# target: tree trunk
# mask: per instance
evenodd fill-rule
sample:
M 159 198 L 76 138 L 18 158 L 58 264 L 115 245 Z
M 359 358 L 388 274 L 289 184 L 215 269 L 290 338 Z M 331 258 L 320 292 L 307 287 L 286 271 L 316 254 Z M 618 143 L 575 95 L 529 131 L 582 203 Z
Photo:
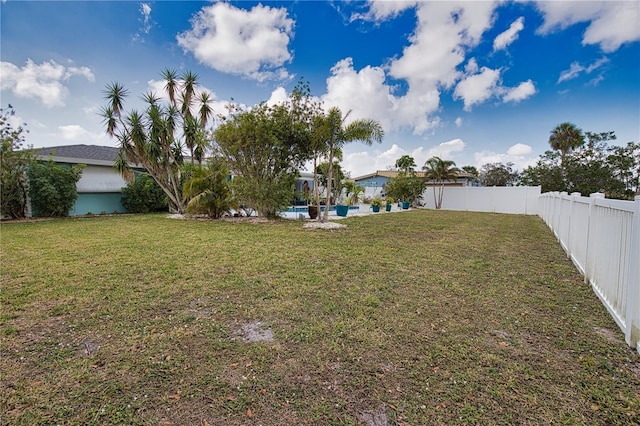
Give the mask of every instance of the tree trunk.
M 332 144 L 329 153 L 329 163 L 327 177 L 327 186 L 326 190 L 327 194 L 327 200 L 325 206 L 325 210 L 323 216 L 322 222 L 328 221 L 330 205 L 331 205 L 332 178 L 333 171 L 333 167 L 334 149 Z

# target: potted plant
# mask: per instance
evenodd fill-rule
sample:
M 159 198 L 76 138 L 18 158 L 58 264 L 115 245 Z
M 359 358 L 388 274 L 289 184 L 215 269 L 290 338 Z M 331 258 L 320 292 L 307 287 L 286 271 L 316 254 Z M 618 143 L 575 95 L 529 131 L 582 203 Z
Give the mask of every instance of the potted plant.
M 316 219 L 318 216 L 318 211 L 319 213 L 318 207 L 317 205 L 309 204 L 308 207 L 308 212 L 310 219 Z
M 393 198 L 394 197 L 386 197 L 386 211 L 389 212 L 390 212 L 395 201 Z
M 337 206 L 336 204 L 336 215 L 339 216 L 343 217 L 347 216 L 349 208 L 349 206 L 347 205 L 338 204 Z
M 304 195 L 304 199 L 307 205 L 308 210 L 308 214 L 310 218 L 311 219 L 315 219 L 318 217 L 319 209 L 318 205 L 313 203 L 313 198 L 309 193 L 305 192 Z
M 382 200 L 380 196 L 375 196 L 371 201 L 371 205 L 374 213 L 375 213 L 379 212 L 383 201 Z

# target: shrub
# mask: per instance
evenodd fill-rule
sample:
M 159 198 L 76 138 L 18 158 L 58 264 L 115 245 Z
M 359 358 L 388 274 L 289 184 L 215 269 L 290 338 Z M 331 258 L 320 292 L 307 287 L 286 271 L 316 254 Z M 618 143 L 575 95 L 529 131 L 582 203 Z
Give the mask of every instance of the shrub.
M 84 165 L 78 165 L 68 166 L 55 164 L 52 160 L 47 162 L 32 164 L 28 171 L 29 181 L 29 193 L 33 210 L 34 216 L 52 216 L 57 217 L 68 216 L 70 210 L 73 206 L 78 196 L 76 185 L 81 176 Z
M 190 179 L 185 182 L 183 190 L 184 194 L 189 200 L 187 207 L 187 212 L 194 214 L 205 214 L 212 218 L 216 219 L 227 213 L 232 209 L 236 209 L 237 207 L 231 187 L 230 180 L 230 173 L 228 167 L 220 159 L 213 159 L 208 163 L 206 167 L 197 167 L 192 170 Z
M 25 139 L 24 135 L 27 131 L 23 124 L 15 128 L 11 122 L 15 112 L 10 104 L 8 109 L 0 109 L 0 137 L 1 141 L 0 152 L 0 215 L 15 218 L 21 218 L 26 215 L 27 205 L 28 181 L 26 172 L 33 161 L 33 156 L 30 150 L 23 149 Z
M 144 174 L 139 174 L 132 183 L 127 184 L 127 186 L 123 188 L 121 201 L 126 210 L 131 213 L 145 213 L 161 211 L 166 211 L 168 208 L 168 200 L 166 195 L 154 179 Z

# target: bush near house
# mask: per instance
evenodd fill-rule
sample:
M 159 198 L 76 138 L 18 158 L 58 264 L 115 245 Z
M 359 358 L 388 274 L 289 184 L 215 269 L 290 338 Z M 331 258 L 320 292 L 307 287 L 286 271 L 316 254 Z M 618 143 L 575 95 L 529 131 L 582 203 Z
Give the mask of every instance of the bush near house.
M 83 170 L 85 166 L 81 164 L 70 167 L 56 164 L 52 161 L 40 163 L 35 163 L 28 169 L 29 183 L 29 193 L 34 216 L 48 216 L 59 217 L 68 216 L 70 210 L 73 206 L 78 196 L 76 185 L 81 176 Z
M 133 182 L 128 184 L 122 190 L 122 205 L 131 213 L 147 213 L 152 212 L 167 211 L 168 207 L 168 198 L 164 192 L 154 179 L 147 175 L 139 174 Z
M 12 126 L 12 118 L 15 114 L 13 107 L 9 104 L 7 109 L 0 107 L 0 215 L 12 218 L 20 218 L 25 217 L 27 210 L 28 181 L 26 177 L 26 172 L 33 160 L 33 156 L 30 150 L 24 148 L 26 128 L 26 123 L 16 127 Z

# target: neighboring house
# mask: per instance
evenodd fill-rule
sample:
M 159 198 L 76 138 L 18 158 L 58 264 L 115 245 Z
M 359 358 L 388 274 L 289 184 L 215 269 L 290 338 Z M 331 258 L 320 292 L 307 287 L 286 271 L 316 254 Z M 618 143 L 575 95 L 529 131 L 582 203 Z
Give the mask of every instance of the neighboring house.
M 42 161 L 47 161 L 51 160 L 57 164 L 70 165 L 83 164 L 87 166 L 83 169 L 81 178 L 77 183 L 78 198 L 68 215 L 84 215 L 90 212 L 94 214 L 117 212 L 122 213 L 127 211 L 121 204 L 122 188 L 126 186 L 127 182 L 113 166 L 118 154 L 118 148 L 113 147 L 90 145 L 68 145 L 62 146 L 34 149 L 37 160 Z
M 370 197 L 381 195 L 385 193 L 384 189 L 387 183 L 392 179 L 397 176 L 398 171 L 389 170 L 379 171 L 354 178 L 353 180 L 359 185 L 365 187 L 365 196 Z M 443 185 L 453 187 L 476 186 L 480 186 L 479 181 L 472 175 L 465 172 L 461 172 L 456 175 L 457 177 L 455 181 L 445 181 Z M 415 176 L 424 177 L 424 172 L 417 171 Z M 433 186 L 434 182 L 428 182 L 427 186 Z
M 78 198 L 69 213 L 70 216 L 79 215 L 85 215 L 90 212 L 94 214 L 107 213 L 123 213 L 127 210 L 121 205 L 122 189 L 128 183 L 118 172 L 114 167 L 114 163 L 118 155 L 118 148 L 105 146 L 87 145 L 68 145 L 34 149 L 38 161 L 51 161 L 63 165 L 70 165 L 82 164 L 86 165 L 79 180 L 76 185 L 78 193 Z M 309 192 L 313 192 L 313 173 L 307 172 L 301 172 L 296 184 L 296 199 L 291 201 L 295 204 L 306 204 L 302 197 L 305 191 L 305 181 Z M 190 157 L 185 157 L 186 161 Z

